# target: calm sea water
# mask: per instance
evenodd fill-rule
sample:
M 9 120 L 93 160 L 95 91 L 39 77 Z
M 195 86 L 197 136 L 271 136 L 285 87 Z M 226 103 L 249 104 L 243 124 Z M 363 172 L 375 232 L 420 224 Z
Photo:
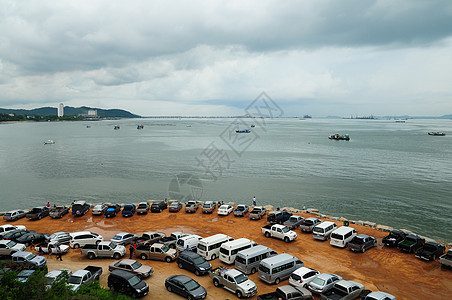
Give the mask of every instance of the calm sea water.
M 318 208 L 323 213 L 355 219 L 367 220 L 400 228 L 405 228 L 427 236 L 450 241 L 450 214 L 452 210 L 452 120 L 407 120 L 405 124 L 387 120 L 295 119 L 280 119 L 266 120 L 265 124 L 257 123 L 250 134 L 236 134 L 230 130 L 246 128 L 231 119 L 142 119 L 116 121 L 0 124 L 0 176 L 1 188 L 0 199 L 1 211 L 19 208 L 29 208 L 47 203 L 68 204 L 75 200 L 86 200 L 90 202 L 138 202 L 150 199 L 162 199 L 191 194 L 203 200 L 219 200 L 250 204 L 255 195 L 259 204 L 271 204 L 279 206 Z M 337 132 L 350 134 L 351 141 L 329 141 L 327 136 Z M 444 131 L 449 134 L 444 137 L 427 136 L 427 131 Z M 186 178 L 200 178 L 202 187 L 194 180 L 184 182 Z M 56 141 L 54 145 L 43 145 L 48 138 Z M 137 124 L 144 124 L 144 130 L 136 130 Z M 114 124 L 120 124 L 121 130 L 113 130 Z

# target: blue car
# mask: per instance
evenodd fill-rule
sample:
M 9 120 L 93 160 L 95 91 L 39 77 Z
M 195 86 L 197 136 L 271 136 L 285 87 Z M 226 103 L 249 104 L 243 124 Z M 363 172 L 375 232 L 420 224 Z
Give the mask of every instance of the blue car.
M 122 216 L 124 217 L 128 217 L 133 216 L 136 211 L 136 206 L 133 204 L 125 204 L 122 211 Z

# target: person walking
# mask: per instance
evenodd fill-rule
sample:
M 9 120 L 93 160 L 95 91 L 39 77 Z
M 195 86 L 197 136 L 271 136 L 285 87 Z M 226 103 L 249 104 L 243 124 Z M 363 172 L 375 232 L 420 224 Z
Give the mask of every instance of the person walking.
M 256 206 L 256 198 L 254 195 L 253 200 L 253 206 Z
M 57 246 L 56 251 L 57 251 L 56 255 L 57 253 L 57 260 L 60 259 L 58 260 L 63 261 L 62 258 L 62 252 L 60 246 Z
M 129 249 L 130 252 L 129 259 L 132 259 L 135 248 L 133 244 L 131 242 Z

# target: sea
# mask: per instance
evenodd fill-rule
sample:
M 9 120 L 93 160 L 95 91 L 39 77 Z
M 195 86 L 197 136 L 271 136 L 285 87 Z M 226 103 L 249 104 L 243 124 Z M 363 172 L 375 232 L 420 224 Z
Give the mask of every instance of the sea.
M 47 204 L 70 204 L 77 199 L 93 203 L 136 203 L 152 199 L 207 200 L 241 203 L 251 205 L 255 195 L 258 205 L 272 204 L 276 207 L 317 208 L 321 213 L 356 220 L 365 220 L 401 229 L 407 229 L 419 234 L 448 242 L 452 241 L 450 228 L 452 205 L 452 119 L 409 119 L 404 122 L 390 120 L 269 118 L 265 119 L 240 118 L 144 118 L 115 120 L 60 122 L 21 122 L 0 124 L 0 211 L 27 208 Z M 328 136 L 337 133 L 350 135 L 350 141 L 329 140 Z M 446 132 L 446 136 L 429 136 L 430 131 Z M 250 133 L 235 133 L 248 128 Z M 53 140 L 55 144 L 43 144 L 48 140 Z M 117 124 L 121 129 L 113 130 Z

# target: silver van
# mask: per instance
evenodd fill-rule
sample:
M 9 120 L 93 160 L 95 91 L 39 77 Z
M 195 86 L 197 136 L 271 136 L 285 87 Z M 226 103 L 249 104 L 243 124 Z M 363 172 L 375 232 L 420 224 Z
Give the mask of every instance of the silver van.
M 277 255 L 277 252 L 272 249 L 262 245 L 257 245 L 255 246 L 238 252 L 235 258 L 235 268 L 245 274 L 254 274 L 258 270 L 259 264 L 261 260 Z
M 328 240 L 331 234 L 337 227 L 336 223 L 329 221 L 325 221 L 320 224 L 315 226 L 313 229 L 313 238 L 318 240 L 322 240 L 324 241 Z
M 258 277 L 263 281 L 269 284 L 279 284 L 281 280 L 284 280 L 289 278 L 293 271 L 299 268 L 304 266 L 304 263 L 298 258 L 286 253 L 284 253 L 262 260 L 259 265 Z

